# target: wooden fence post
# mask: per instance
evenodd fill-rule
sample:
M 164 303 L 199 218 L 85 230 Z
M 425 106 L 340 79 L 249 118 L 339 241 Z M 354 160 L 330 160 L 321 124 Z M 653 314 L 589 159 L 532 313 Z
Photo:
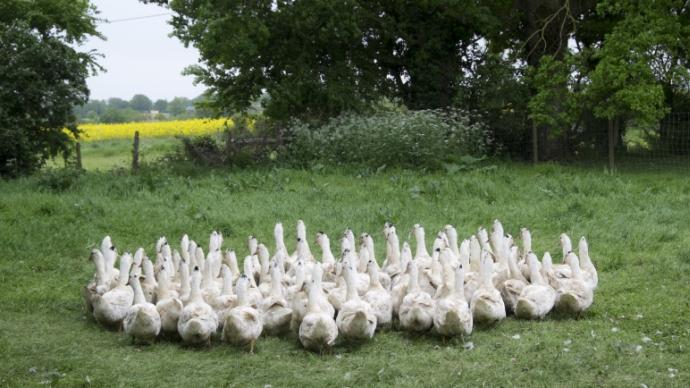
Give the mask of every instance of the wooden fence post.
M 82 159 L 80 142 L 78 141 L 77 140 L 76 147 L 76 151 L 75 149 L 76 155 L 76 168 L 80 170 L 83 169 L 82 164 Z
M 139 132 L 135 130 L 134 138 L 132 156 L 133 156 L 132 161 L 132 170 L 136 172 L 139 168 L 139 145 L 140 141 L 139 136 Z
M 614 124 L 613 119 L 609 119 L 608 122 L 608 159 L 609 169 L 612 174 L 615 168 L 614 159 L 615 143 Z
M 536 164 L 538 163 L 538 127 L 537 125 L 534 121 L 532 124 L 532 155 L 533 163 Z

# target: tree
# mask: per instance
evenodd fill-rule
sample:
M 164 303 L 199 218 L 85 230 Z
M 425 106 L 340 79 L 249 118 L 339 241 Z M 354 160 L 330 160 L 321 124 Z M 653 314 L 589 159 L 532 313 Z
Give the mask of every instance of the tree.
M 93 53 L 78 52 L 74 48 L 88 36 L 99 36 L 95 26 L 95 9 L 85 0 L 24 1 L 20 0 L 4 0 L 0 5 L 0 176 L 15 176 L 32 172 L 42 166 L 47 159 L 61 152 L 68 153 L 71 136 L 78 136 L 73 106 L 84 104 L 88 99 L 87 76 L 98 69 Z
M 110 107 L 116 109 L 125 109 L 130 107 L 130 106 L 129 102 L 123 99 L 115 97 L 113 97 L 108 99 L 108 107 Z
M 160 112 L 167 112 L 168 107 L 168 103 L 167 100 L 163 99 L 159 99 L 155 101 L 153 105 L 154 109 L 159 111 Z
M 168 104 L 168 111 L 171 115 L 176 116 L 182 116 L 187 112 L 187 107 L 191 106 L 191 103 L 189 99 L 184 97 L 174 97 Z
M 146 112 L 150 111 L 153 105 L 152 101 L 146 96 L 142 94 L 135 94 L 129 102 L 129 106 L 134 110 L 142 112 Z
M 360 0 L 218 2 L 209 0 L 191 1 L 153 1 L 167 4 L 176 13 L 173 19 L 174 34 L 186 44 L 199 48 L 202 65 L 190 67 L 187 71 L 209 87 L 212 102 L 222 111 L 245 111 L 265 93 L 271 97 L 264 99 L 266 115 L 279 120 L 286 120 L 292 117 L 320 120 L 347 110 L 362 110 L 382 97 L 398 98 L 411 108 L 437 108 L 451 105 L 457 91 L 457 82 L 463 71 L 463 49 L 476 40 L 494 21 L 491 9 L 472 0 L 449 2 L 400 2 Z

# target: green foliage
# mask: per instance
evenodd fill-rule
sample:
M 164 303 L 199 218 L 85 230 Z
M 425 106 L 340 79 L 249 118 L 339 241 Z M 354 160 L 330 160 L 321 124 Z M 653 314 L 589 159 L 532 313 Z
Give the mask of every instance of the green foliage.
M 591 84 L 588 89 L 589 96 L 594 102 L 594 113 L 599 117 L 608 119 L 621 118 L 643 125 L 653 125 L 667 113 L 662 81 L 668 77 L 668 82 L 683 84 L 690 80 L 688 71 L 682 62 L 678 62 L 678 50 L 687 50 L 690 37 L 690 25 L 687 20 L 687 10 L 674 12 L 675 1 L 646 2 L 628 1 L 607 1 L 598 6 L 598 12 L 622 17 L 607 36 L 602 48 L 594 54 L 599 61 L 596 67 L 591 74 Z M 657 74 L 654 73 L 655 61 L 666 61 L 666 66 L 656 67 Z
M 135 94 L 129 102 L 129 106 L 133 109 L 137 111 L 143 112 L 147 112 L 152 109 L 153 104 L 150 98 L 145 95 L 141 94 Z
M 573 72 L 577 69 L 568 62 L 574 58 L 570 55 L 568 60 L 559 61 L 548 55 L 541 57 L 539 68 L 533 69 L 532 86 L 537 90 L 529 101 L 528 105 L 530 113 L 529 118 L 539 125 L 546 125 L 551 127 L 550 136 L 560 136 L 565 128 L 569 128 L 574 125 L 582 108 L 578 96 L 575 92 L 575 87 L 573 79 Z
M 173 19 L 174 34 L 186 44 L 193 45 L 200 51 L 201 65 L 189 67 L 188 72 L 209 87 L 216 107 L 224 111 L 245 111 L 265 93 L 271 97 L 264 100 L 266 115 L 283 123 L 294 117 L 310 121 L 322 121 L 346 111 L 363 111 L 369 109 L 369 103 L 382 97 L 397 98 L 413 109 L 437 108 L 450 106 L 457 91 L 457 81 L 462 73 L 463 49 L 495 21 L 491 9 L 474 1 L 436 2 L 401 2 L 348 0 L 255 2 L 177 1 L 153 1 L 167 4 L 176 14 Z
M 183 137 L 182 142 L 183 146 L 182 150 L 182 154 L 178 154 L 179 158 L 184 160 L 193 162 L 197 165 L 208 166 L 218 166 L 223 165 L 226 161 L 222 146 L 219 143 L 215 136 L 207 135 L 202 136 L 190 137 Z
M 88 95 L 86 78 L 96 67 L 93 54 L 76 52 L 73 46 L 89 35 L 97 35 L 93 13 L 88 1 L 35 1 L 6 0 L 0 6 L 0 176 L 17 176 L 35 171 L 49 158 L 69 151 L 70 137 L 62 130 L 67 126 L 73 134 L 77 134 L 72 106 L 86 102 Z
M 456 110 L 445 111 L 435 110 L 391 112 L 381 112 L 368 115 L 344 114 L 331 120 L 320 126 L 312 126 L 302 122 L 296 122 L 291 125 L 288 131 L 292 137 L 289 147 L 289 160 L 300 165 L 311 165 L 317 162 L 332 164 L 355 164 L 376 168 L 380 166 L 428 168 L 436 169 L 441 167 L 444 162 L 456 161 L 466 155 L 484 156 L 491 141 L 488 132 L 481 124 L 472 124 L 464 112 Z
M 159 111 L 160 112 L 167 112 L 168 104 L 167 100 L 163 99 L 159 99 L 154 102 L 153 107 L 154 109 Z
M 66 167 L 67 168 L 53 169 L 48 169 L 38 174 L 37 183 L 40 189 L 52 192 L 64 192 L 74 187 L 78 183 L 79 179 L 83 172 L 79 169 Z
M 118 109 L 111 107 L 107 107 L 101 115 L 97 118 L 96 122 L 109 123 L 120 123 L 129 122 L 142 121 L 148 118 L 148 115 L 138 111 L 131 108 Z
M 523 77 L 524 66 L 515 66 L 515 58 L 492 52 L 489 48 L 484 48 L 477 44 L 468 51 L 475 64 L 462 78 L 454 104 L 471 113 L 473 119 L 482 123 L 489 129 L 493 136 L 492 152 L 499 153 L 505 152 L 512 155 L 521 156 L 525 155 L 525 146 L 531 129 L 527 118 L 528 112 L 527 105 L 530 95 L 529 85 Z

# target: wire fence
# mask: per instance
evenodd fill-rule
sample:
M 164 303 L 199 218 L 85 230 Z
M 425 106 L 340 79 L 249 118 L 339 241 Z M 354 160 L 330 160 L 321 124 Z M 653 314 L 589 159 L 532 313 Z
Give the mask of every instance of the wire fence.
M 646 171 L 690 172 L 690 112 L 674 112 L 669 114 L 654 127 L 646 128 L 629 125 L 622 131 L 617 128 L 615 123 L 590 122 L 587 130 L 581 130 L 580 138 L 588 138 L 587 144 L 578 141 L 577 134 L 565 133 L 559 139 L 547 138 L 535 128 L 530 131 L 520 131 L 521 136 L 512 136 L 509 142 L 504 141 L 497 145 L 495 152 L 501 158 L 523 163 L 533 163 L 554 162 L 604 170 L 627 171 Z M 264 148 L 271 150 L 288 143 L 291 139 L 280 132 L 276 138 L 258 137 L 227 139 L 225 157 L 232 157 L 237 154 L 245 153 L 261 155 Z M 140 141 L 138 130 L 134 137 L 132 152 L 132 170 L 138 170 Z M 81 169 L 81 146 L 76 143 L 76 165 Z
M 671 167 L 690 168 L 690 112 L 675 112 L 668 115 L 654 128 L 649 129 L 629 128 L 624 137 L 624 148 L 619 163 L 622 168 L 667 168 Z
M 523 136 L 512 135 L 503 139 L 498 146 L 498 154 L 511 160 L 536 163 L 552 162 L 612 170 L 628 171 L 633 170 L 667 170 L 671 169 L 690 170 L 690 112 L 674 112 L 669 114 L 652 127 L 639 127 L 629 123 L 622 129 L 620 122 L 595 120 L 591 119 L 578 128 L 559 132 L 557 136 L 543 128 L 522 129 Z

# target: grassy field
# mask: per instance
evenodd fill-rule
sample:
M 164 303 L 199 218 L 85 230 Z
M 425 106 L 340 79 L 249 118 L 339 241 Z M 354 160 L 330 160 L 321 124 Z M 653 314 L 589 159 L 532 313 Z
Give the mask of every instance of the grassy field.
M 52 181 L 40 176 L 0 184 L 0 312 L 0 385 L 17 386 L 37 385 L 218 386 L 388 385 L 393 386 L 483 385 L 552 386 L 688 386 L 690 382 L 690 190 L 687 175 L 646 172 L 605 175 L 600 169 L 592 170 L 544 164 L 537 167 L 501 164 L 453 174 L 385 170 L 376 173 L 322 169 L 311 171 L 272 169 L 234 172 L 225 170 L 198 171 L 188 177 L 145 169 L 136 177 L 124 172 L 86 172 L 67 190 L 50 189 Z M 394 220 L 402 237 L 416 221 L 427 227 L 429 240 L 444 223 L 454 223 L 463 237 L 499 217 L 514 236 L 522 225 L 531 227 L 535 250 L 558 252 L 558 233 L 567 232 L 574 238 L 586 235 L 601 278 L 593 307 L 579 320 L 552 316 L 541 322 L 523 322 L 510 318 L 491 329 L 478 328 L 465 342 L 456 339 L 446 344 L 434 337 L 391 332 L 379 333 L 368 344 L 339 344 L 330 355 L 320 356 L 304 351 L 295 338 L 261 338 L 255 356 L 216 341 L 210 349 L 191 349 L 166 340 L 151 346 L 134 346 L 119 333 L 107 331 L 95 324 L 82 308 L 81 289 L 94 272 L 87 253 L 107 233 L 123 251 L 143 246 L 151 253 L 155 239 L 164 234 L 175 243 L 184 232 L 205 245 L 213 228 L 226 235 L 225 245 L 244 253 L 246 236 L 253 233 L 272 247 L 272 225 L 280 219 L 286 226 L 288 243 L 293 241 L 295 220 L 305 219 L 310 236 L 320 229 L 336 237 L 346 226 L 375 234 L 379 261 L 383 255 L 381 229 L 385 220 Z
M 107 171 L 118 168 L 130 168 L 132 161 L 132 157 L 133 139 L 114 139 L 105 141 L 91 142 L 85 142 L 81 143 L 83 163 L 83 169 L 90 171 Z M 172 137 L 165 137 L 161 138 L 141 138 L 140 143 L 140 159 L 141 163 L 147 163 L 154 162 L 161 157 L 174 150 L 180 145 L 180 141 Z M 48 163 L 48 167 L 60 167 L 64 166 L 64 160 L 59 157 L 52 160 Z

